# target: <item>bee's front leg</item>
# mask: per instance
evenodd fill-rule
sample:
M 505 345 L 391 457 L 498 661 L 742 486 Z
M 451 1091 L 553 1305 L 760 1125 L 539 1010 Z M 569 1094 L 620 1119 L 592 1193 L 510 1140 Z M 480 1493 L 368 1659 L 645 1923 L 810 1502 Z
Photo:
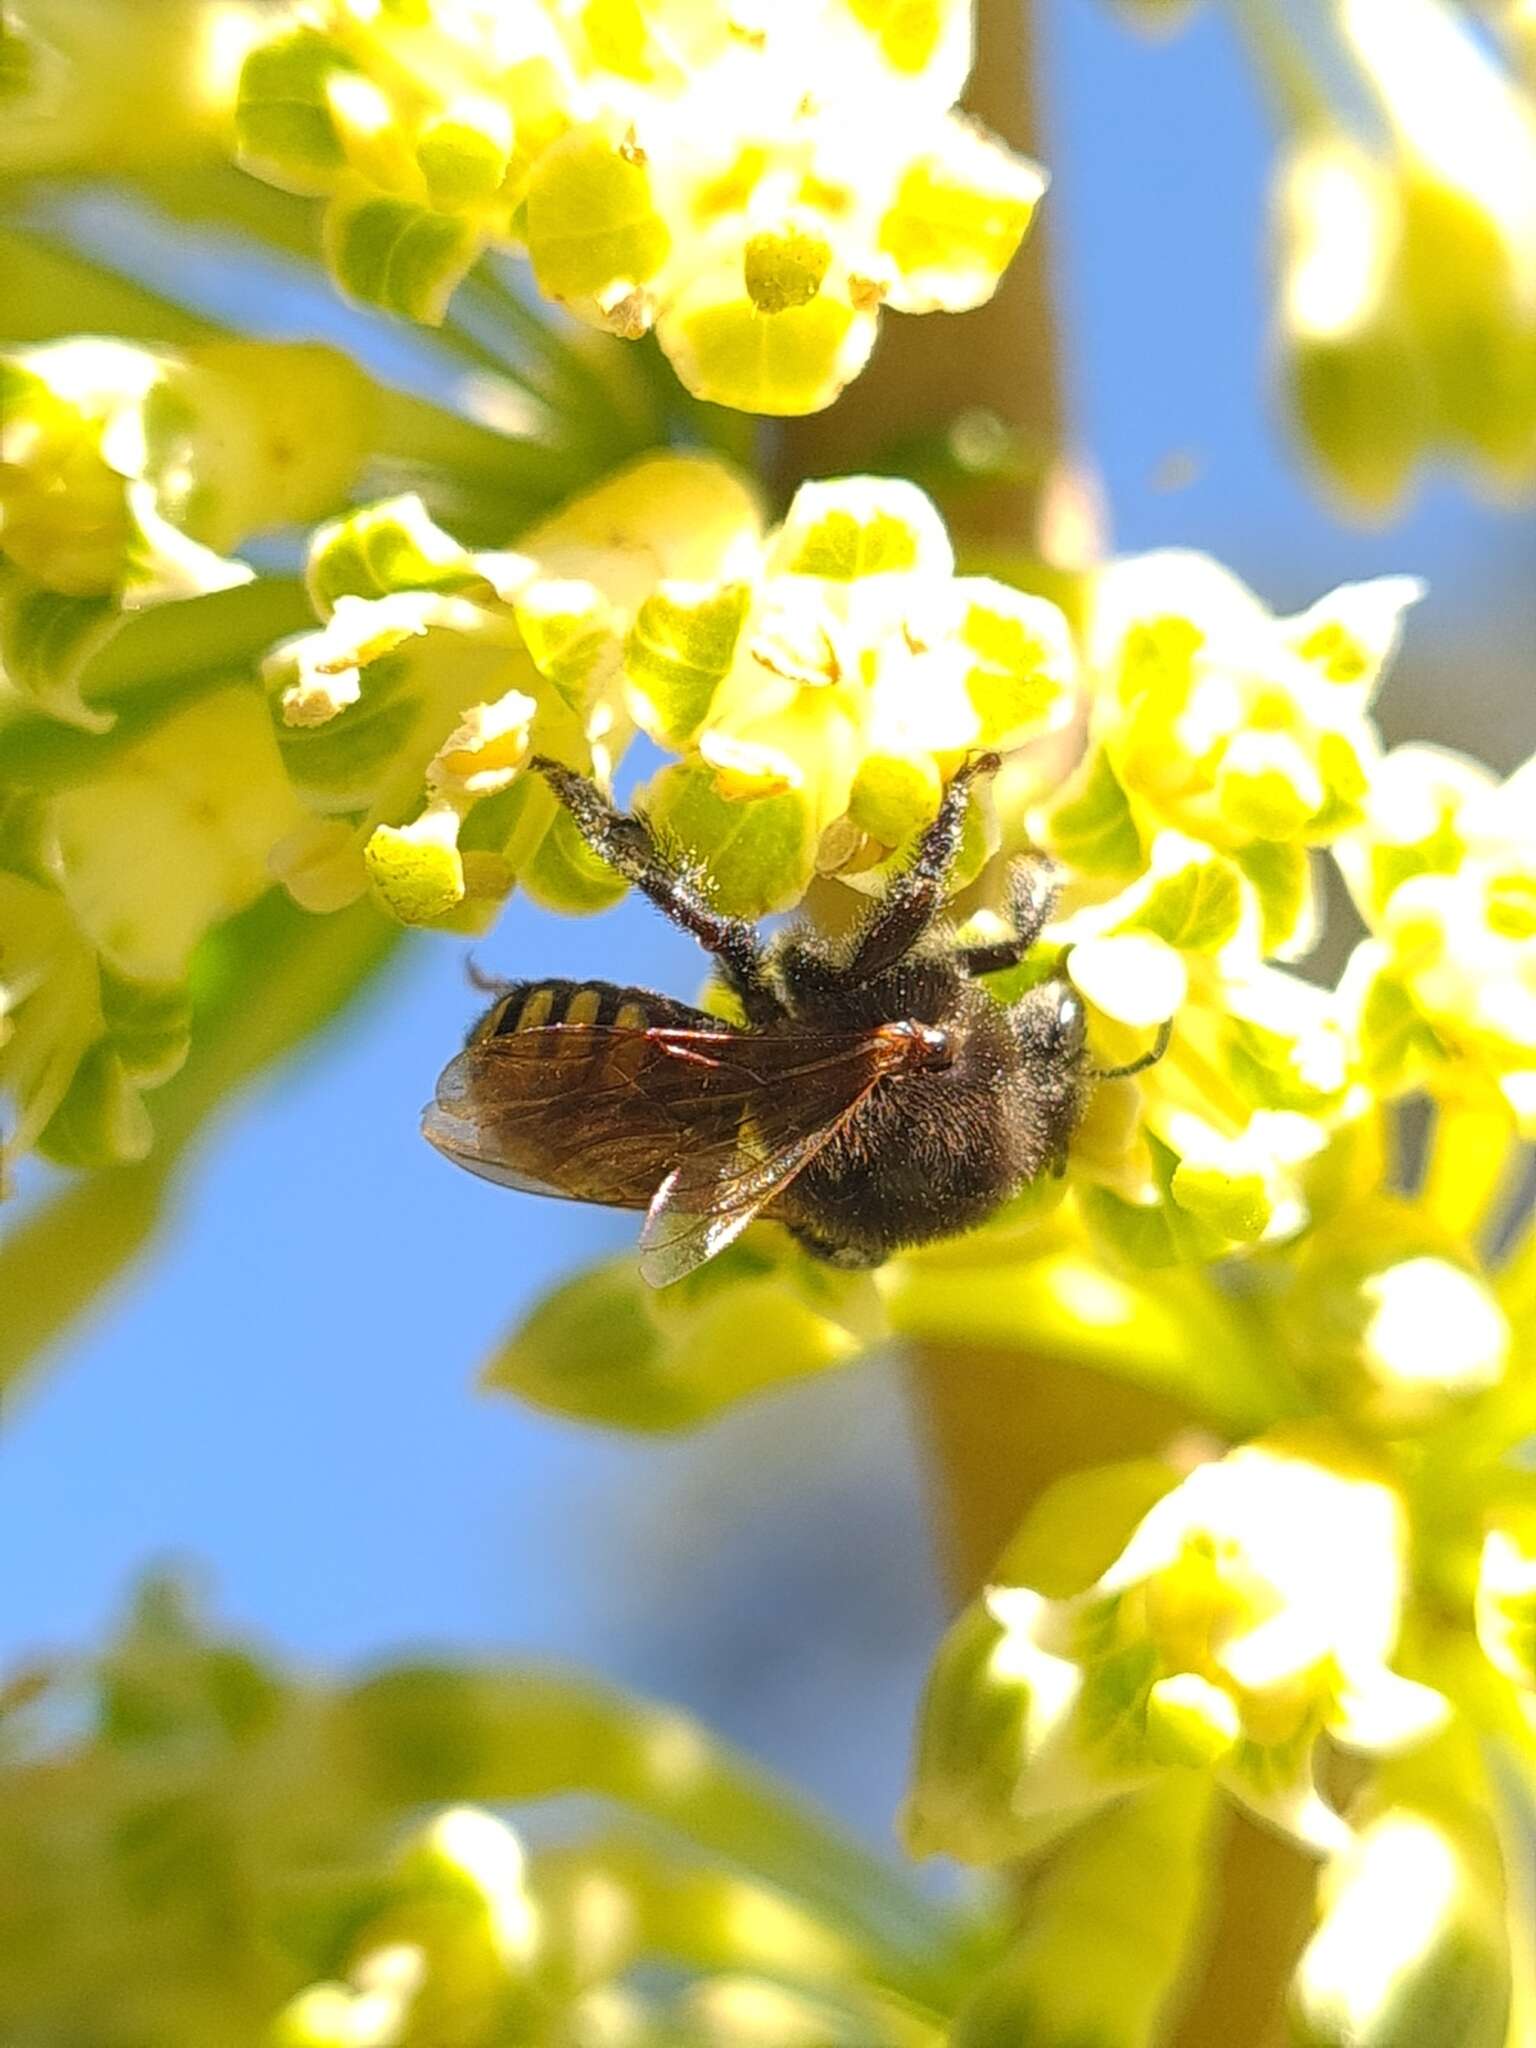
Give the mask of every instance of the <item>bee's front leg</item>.
M 775 1022 L 784 1014 L 766 968 L 765 949 L 752 924 L 715 911 L 698 888 L 661 849 L 644 817 L 618 811 L 591 779 L 547 757 L 533 756 L 528 765 L 543 777 L 590 847 L 720 962 L 752 1025 Z

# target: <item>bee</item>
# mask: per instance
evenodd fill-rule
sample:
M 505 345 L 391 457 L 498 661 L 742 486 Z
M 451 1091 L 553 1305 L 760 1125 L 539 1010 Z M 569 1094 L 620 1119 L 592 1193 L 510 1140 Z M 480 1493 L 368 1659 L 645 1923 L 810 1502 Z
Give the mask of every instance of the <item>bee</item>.
M 441 1076 L 422 1128 L 435 1148 L 479 1176 L 525 1191 L 645 1212 L 640 1270 L 655 1287 L 677 1281 L 723 1249 L 758 1215 L 781 1222 L 808 1251 L 840 1268 L 875 1267 L 896 1251 L 970 1229 L 1043 1172 L 1060 1173 L 1092 1082 L 1147 1067 L 1166 1049 L 1167 1029 L 1145 1057 L 1115 1070 L 1088 1066 L 1083 1001 L 1065 978 L 1046 979 L 1006 1007 L 978 979 L 1024 961 L 1050 918 L 1057 893 L 1047 864 L 1021 860 L 1011 872 L 1011 935 L 992 943 L 957 946 L 942 917 L 972 787 L 1001 764 L 987 753 L 960 768 L 908 863 L 841 943 L 796 926 L 766 941 L 750 922 L 722 915 L 641 816 L 618 812 L 591 780 L 548 758 L 532 760 L 589 845 L 712 956 L 746 1019 L 742 1028 L 648 989 L 563 980 L 492 983 L 499 993 Z

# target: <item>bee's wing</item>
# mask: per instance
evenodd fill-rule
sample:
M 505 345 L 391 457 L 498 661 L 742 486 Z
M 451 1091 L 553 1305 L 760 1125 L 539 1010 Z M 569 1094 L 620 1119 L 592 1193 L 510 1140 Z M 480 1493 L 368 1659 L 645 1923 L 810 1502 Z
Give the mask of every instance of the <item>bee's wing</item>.
M 732 1242 L 800 1172 L 846 1121 L 881 1077 L 903 1062 L 903 1048 L 881 1034 L 866 1031 L 842 1034 L 745 1034 L 733 1040 L 732 1059 L 743 1077 L 742 1106 L 733 1143 L 725 1150 L 689 1149 L 667 1175 L 652 1199 L 641 1239 L 641 1273 L 657 1288 L 684 1277 Z
M 447 1066 L 423 1122 L 424 1135 L 447 1156 L 481 1176 L 521 1189 L 616 1207 L 649 1209 L 642 1268 L 655 1285 L 682 1276 L 725 1245 L 780 1191 L 902 1054 L 872 1032 L 818 1034 L 561 1024 L 479 1039 Z
M 704 1085 L 713 1075 L 704 1048 L 716 1040 L 729 1045 L 729 1031 L 682 1033 L 700 1044 L 699 1064 L 679 1064 L 662 1042 L 674 1034 L 652 1028 L 558 1024 L 477 1040 L 450 1062 L 439 1079 L 436 1101 L 423 1115 L 423 1134 L 445 1155 L 481 1176 L 522 1190 L 617 1207 L 646 1209 L 665 1175 L 689 1143 L 730 1144 L 739 1122 L 739 1103 L 710 1098 Z

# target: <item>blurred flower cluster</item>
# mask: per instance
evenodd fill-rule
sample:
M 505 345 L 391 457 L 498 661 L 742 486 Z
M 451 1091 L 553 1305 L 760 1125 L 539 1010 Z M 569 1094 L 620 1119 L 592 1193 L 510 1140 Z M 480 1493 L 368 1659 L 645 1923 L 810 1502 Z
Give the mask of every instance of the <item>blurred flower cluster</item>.
M 896 7 L 851 0 L 686 0 L 571 7 L 542 0 L 513 8 L 467 0 L 295 0 L 245 62 L 236 114 L 242 163 L 288 190 L 327 195 L 326 240 L 335 279 L 349 295 L 421 321 L 439 321 L 455 288 L 487 247 L 525 249 L 540 292 L 594 326 L 631 339 L 651 331 L 694 395 L 762 414 L 798 414 L 827 406 L 869 357 L 883 304 L 904 312 L 966 309 L 987 300 L 1019 244 L 1044 185 L 1040 174 L 952 111 L 972 61 L 969 0 Z
M 210 1634 L 173 1584 L 145 1586 L 127 1628 L 93 1667 L 30 1667 L 0 1691 L 0 2031 L 8 2041 L 74 2040 L 105 2048 L 347 2048 L 625 2048 L 644 2043 L 729 2048 L 883 2040 L 939 2048 L 969 1950 L 990 1940 L 978 1922 L 940 1912 L 683 1715 L 551 1673 L 482 1673 L 442 1666 L 396 1666 L 343 1689 L 296 1683 L 246 1647 Z M 494 1808 L 527 1807 L 515 1828 Z
M 1277 192 L 1280 343 L 1290 395 L 1305 444 L 1327 480 L 1354 506 L 1377 516 L 1392 509 L 1424 460 L 1449 460 L 1503 493 L 1536 486 L 1536 104 L 1513 49 L 1505 62 L 1452 0 L 1342 0 L 1328 12 L 1332 36 L 1321 54 L 1279 9 L 1264 10 L 1280 41 L 1279 91 L 1293 118 Z

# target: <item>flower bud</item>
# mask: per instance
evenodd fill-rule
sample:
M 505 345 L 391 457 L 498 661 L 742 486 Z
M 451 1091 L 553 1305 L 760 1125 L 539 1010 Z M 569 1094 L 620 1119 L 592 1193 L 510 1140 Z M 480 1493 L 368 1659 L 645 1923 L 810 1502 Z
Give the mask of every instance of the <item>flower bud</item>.
M 1286 383 L 1304 446 L 1345 498 L 1369 515 L 1385 515 L 1398 503 L 1435 430 L 1431 371 L 1393 287 L 1403 228 L 1399 194 L 1388 165 L 1365 147 L 1342 136 L 1324 135 L 1296 143 L 1279 171 L 1276 197 L 1279 347 Z

